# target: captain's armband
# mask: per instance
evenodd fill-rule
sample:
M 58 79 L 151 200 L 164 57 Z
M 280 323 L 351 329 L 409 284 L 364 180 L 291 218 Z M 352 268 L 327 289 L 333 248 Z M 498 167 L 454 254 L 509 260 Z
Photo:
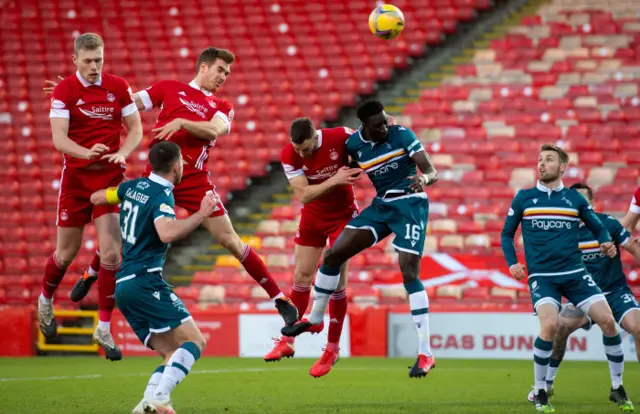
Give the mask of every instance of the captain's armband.
M 106 200 L 109 204 L 116 205 L 114 204 L 119 204 L 121 200 L 118 196 L 118 187 L 110 187 L 106 189 L 105 197 L 106 195 Z

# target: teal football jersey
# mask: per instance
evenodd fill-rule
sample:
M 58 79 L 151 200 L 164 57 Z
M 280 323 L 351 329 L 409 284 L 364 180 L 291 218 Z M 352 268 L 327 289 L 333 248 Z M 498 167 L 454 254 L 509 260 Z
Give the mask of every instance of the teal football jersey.
M 174 206 L 173 185 L 167 180 L 152 173 L 149 177 L 140 178 L 122 183 L 118 188 L 118 197 L 121 201 L 120 224 L 122 235 L 122 262 L 117 278 L 133 275 L 139 276 L 145 273 L 162 271 L 166 258 L 166 253 L 169 245 L 161 241 L 154 224 L 155 220 L 161 217 L 175 218 Z
M 594 234 L 582 223 L 579 228 L 579 246 L 582 253 L 582 259 L 587 269 L 597 284 L 605 294 L 627 286 L 626 278 L 621 261 L 621 255 L 620 251 L 614 258 L 609 258 L 600 251 L 600 244 Z M 624 228 L 620 222 L 610 215 L 599 213 L 595 213 L 598 217 L 610 234 L 614 242 L 618 247 L 629 242 L 631 236 L 629 232 Z
M 417 152 L 425 150 L 413 131 L 401 126 L 389 126 L 387 140 L 381 143 L 375 143 L 365 140 L 361 133 L 361 127 L 347 139 L 347 152 L 367 174 L 377 190 L 377 196 L 383 199 L 385 195 L 399 195 L 412 193 L 409 187 L 412 181 L 406 177 L 416 175 L 417 168 L 411 157 Z
M 514 238 L 517 228 L 521 223 L 527 269 L 529 277 L 540 276 L 561 276 L 577 272 L 584 266 L 579 248 L 578 229 L 579 220 L 584 222 L 600 243 L 611 242 L 610 235 L 584 196 L 574 189 L 567 189 L 562 184 L 553 191 L 538 183 L 536 187 L 520 190 L 514 198 L 505 221 L 501 237 L 502 249 L 509 266 L 518 263 L 514 242 Z

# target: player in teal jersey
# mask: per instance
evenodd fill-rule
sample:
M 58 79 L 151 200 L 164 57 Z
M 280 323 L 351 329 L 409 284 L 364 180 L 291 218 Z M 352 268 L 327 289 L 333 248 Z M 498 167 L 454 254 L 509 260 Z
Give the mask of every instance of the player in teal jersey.
M 582 259 L 588 271 L 604 294 L 618 324 L 634 337 L 638 359 L 640 360 L 640 311 L 640 307 L 627 282 L 619 255 L 613 258 L 606 257 L 599 249 L 599 244 L 594 235 L 587 227 L 581 224 L 579 228 L 579 246 L 582 253 Z M 574 332 L 582 327 L 588 330 L 591 326 L 591 322 L 584 312 L 572 305 L 567 303 L 561 308 L 556 335 L 546 380 L 548 393 L 552 395 L 556 373 L 565 353 L 568 337 Z M 615 244 L 623 248 L 633 255 L 636 261 L 640 262 L 640 246 L 630 241 L 631 235 L 618 220 L 607 214 L 595 213 L 607 229 Z M 611 390 L 610 400 L 615 403 L 624 411 L 633 411 L 633 404 L 626 394 L 624 387 L 620 386 L 617 390 Z M 577 190 L 586 197 L 589 202 L 593 203 L 593 193 L 591 188 L 583 183 L 574 184 L 571 188 Z M 532 401 L 533 391 L 527 398 Z
M 393 245 L 398 253 L 404 285 L 408 293 L 412 316 L 418 333 L 418 358 L 409 373 L 409 377 L 424 377 L 435 365 L 429 342 L 428 296 L 419 277 L 421 260 L 428 218 L 428 202 L 424 187 L 437 182 L 437 173 L 426 152 L 414 133 L 405 127 L 395 125 L 391 126 L 382 104 L 377 101 L 363 103 L 358 110 L 358 117 L 363 125 L 347 139 L 347 153 L 367 174 L 377 190 L 377 195 L 369 206 L 349 222 L 333 246 L 326 251 L 322 265 L 317 273 L 314 286 L 314 303 L 308 320 L 303 319 L 295 324 L 282 329 L 282 335 L 295 336 L 322 322 L 326 307 L 330 297 L 338 285 L 341 266 L 352 257 L 394 233 Z M 417 175 L 416 165 L 423 174 Z
M 616 254 L 616 247 L 612 242 L 608 232 L 593 211 L 587 200 L 575 189 L 569 190 L 563 186 L 561 178 L 568 165 L 569 155 L 559 147 L 552 145 L 542 145 L 538 161 L 539 181 L 535 187 L 519 191 L 514 198 L 502 231 L 502 248 L 512 275 L 519 280 L 526 276 L 525 267 L 518 262 L 514 242 L 515 233 L 521 222 L 528 276 L 528 282 L 534 308 L 540 320 L 540 333 L 534 344 L 534 356 L 535 400 L 537 412 L 555 412 L 548 400 L 546 389 L 546 377 L 556 330 L 562 296 L 566 297 L 599 325 L 604 334 L 603 341 L 607 354 L 614 390 L 620 385 L 623 368 L 623 351 L 621 339 L 611 310 L 604 296 L 583 265 L 578 241 L 579 219 L 595 234 L 602 253 L 613 258 Z
M 183 165 L 180 149 L 175 143 L 164 141 L 153 146 L 149 152 L 149 161 L 153 170 L 148 178 L 140 178 L 122 183 L 116 188 L 98 191 L 91 196 L 92 203 L 98 205 L 119 203 L 121 207 L 120 222 L 122 237 L 122 264 L 116 278 L 115 298 L 117 306 L 143 344 L 156 351 L 165 360 L 154 372 L 149 381 L 142 400 L 133 410 L 133 414 L 154 413 L 174 413 L 170 398 L 171 392 L 187 375 L 205 347 L 206 341 L 182 302 L 163 279 L 162 272 L 169 244 L 188 235 L 213 213 L 219 200 L 211 194 L 204 197 L 199 211 L 184 220 L 175 220 L 173 187 L 181 181 Z

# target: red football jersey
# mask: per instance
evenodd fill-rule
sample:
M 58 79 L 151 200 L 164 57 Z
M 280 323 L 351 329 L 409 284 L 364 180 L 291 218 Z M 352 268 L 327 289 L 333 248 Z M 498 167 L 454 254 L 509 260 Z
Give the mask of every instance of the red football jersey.
M 291 179 L 304 174 L 311 185 L 323 182 L 335 174 L 339 168 L 349 165 L 345 142 L 353 132 L 350 128 L 342 127 L 317 130 L 318 140 L 317 147 L 311 157 L 303 158 L 296 153 L 291 143 L 287 144 L 281 153 L 281 161 L 287 178 Z M 336 186 L 329 192 L 307 204 L 302 208 L 308 213 L 312 213 L 324 218 L 335 216 L 341 216 L 350 211 L 357 209 L 354 190 L 352 185 Z
M 103 72 L 100 78 L 94 85 L 84 80 L 77 72 L 63 80 L 56 86 L 52 94 L 50 109 L 50 118 L 69 118 L 69 126 L 68 137 L 81 146 L 89 148 L 98 143 L 106 144 L 110 149 L 107 153 L 113 153 L 118 151 L 120 147 L 120 134 L 122 130 L 122 118 L 137 112 L 137 108 L 132 99 L 130 87 L 124 79 Z M 64 155 L 65 165 L 71 167 L 84 167 L 97 163 L 107 163 L 98 159 L 86 160 Z
M 210 92 L 203 90 L 193 81 L 188 84 L 174 80 L 165 80 L 155 84 L 143 91 L 137 92 L 145 107 L 145 111 L 160 106 L 161 108 L 155 127 L 161 127 L 175 119 L 181 118 L 196 122 L 201 121 L 211 121 L 215 116 L 219 116 L 227 123 L 229 133 L 234 115 L 232 104 L 216 97 Z M 197 169 L 206 170 L 209 148 L 215 145 L 215 141 L 206 141 L 190 135 L 184 130 L 180 130 L 171 137 L 170 141 L 174 142 L 180 146 L 184 159 Z M 158 140 L 152 140 L 150 145 L 154 144 Z
M 629 210 L 631 212 L 636 214 L 640 214 L 640 187 L 638 187 L 635 192 L 630 205 Z

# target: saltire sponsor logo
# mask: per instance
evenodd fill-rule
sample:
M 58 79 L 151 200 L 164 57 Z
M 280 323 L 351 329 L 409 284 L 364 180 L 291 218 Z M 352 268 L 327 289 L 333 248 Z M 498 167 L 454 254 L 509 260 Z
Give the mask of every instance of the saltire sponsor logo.
M 93 119 L 100 119 L 108 121 L 113 120 L 113 116 L 114 108 L 103 106 L 98 107 L 94 107 L 90 109 L 78 108 L 78 110 L 86 116 Z
M 190 111 L 197 114 L 198 115 L 204 119 L 206 119 L 206 115 L 208 112 L 208 108 L 205 107 L 195 102 L 187 101 L 181 98 L 179 98 L 180 102 Z

